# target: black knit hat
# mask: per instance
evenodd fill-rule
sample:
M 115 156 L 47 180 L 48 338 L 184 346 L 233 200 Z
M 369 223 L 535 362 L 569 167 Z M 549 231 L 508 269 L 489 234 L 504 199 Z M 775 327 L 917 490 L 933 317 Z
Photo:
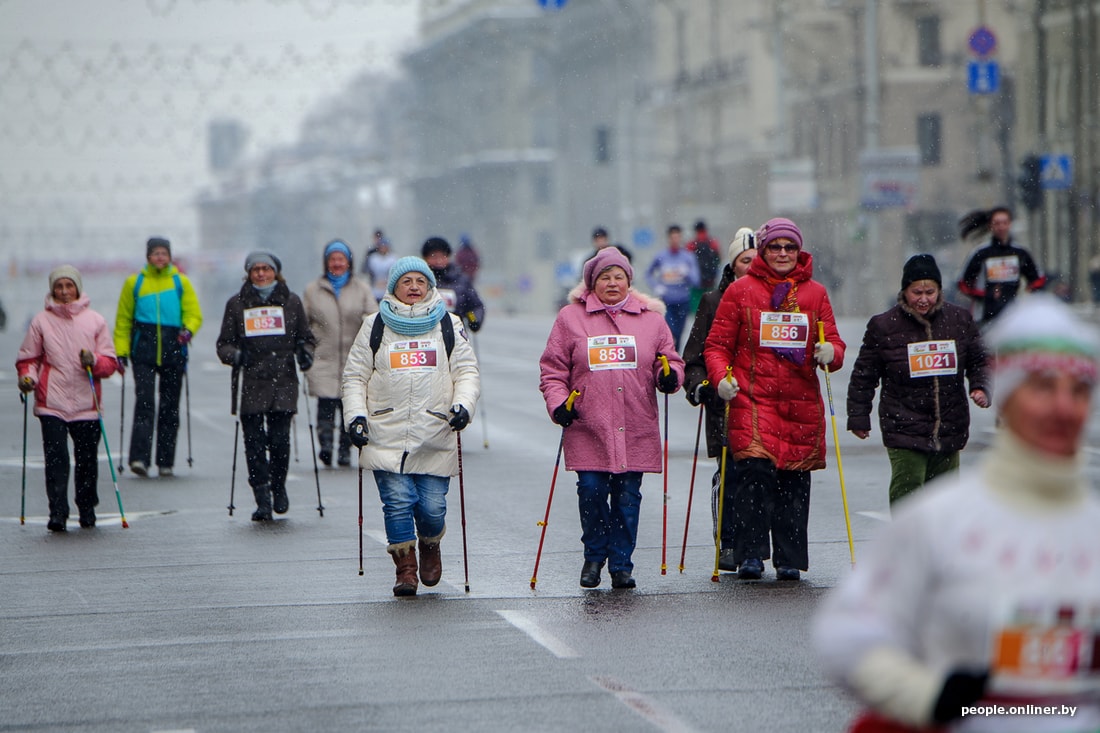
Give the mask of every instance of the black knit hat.
M 168 250 L 170 256 L 171 254 L 170 243 L 168 239 L 160 237 L 152 237 L 147 240 L 147 257 L 152 253 L 154 249 L 162 247 Z
M 431 237 L 425 241 L 422 247 L 422 257 L 426 257 L 435 252 L 442 252 L 448 256 L 452 255 L 452 249 L 450 244 L 444 239 L 440 237 Z
M 933 255 L 929 254 L 918 254 L 911 257 L 903 266 L 902 281 L 901 286 L 903 290 L 914 282 L 922 280 L 931 280 L 942 287 L 942 280 L 940 271 Z

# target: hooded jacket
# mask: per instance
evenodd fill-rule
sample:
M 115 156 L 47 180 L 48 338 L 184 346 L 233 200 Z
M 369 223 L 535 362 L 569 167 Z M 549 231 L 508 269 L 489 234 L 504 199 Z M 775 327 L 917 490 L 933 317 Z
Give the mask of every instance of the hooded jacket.
M 664 305 L 631 289 L 614 317 L 594 293 L 582 285 L 571 293 L 572 302 L 559 311 L 540 361 L 540 388 L 549 414 L 566 401 L 573 389 L 581 392 L 574 405 L 578 417 L 562 434 L 567 471 L 634 472 L 661 472 L 662 454 L 655 381 L 661 368 L 657 353 L 666 355 L 678 381 L 682 384 L 684 363 L 675 350 L 671 334 L 662 314 Z M 592 369 L 590 359 L 591 339 L 614 338 L 620 335 L 634 336 L 636 367 L 628 369 Z
M 314 364 L 305 375 L 310 395 L 322 398 L 339 398 L 341 377 L 348 353 L 366 316 L 378 311 L 378 305 L 371 288 L 364 279 L 351 276 L 341 290 L 339 299 L 328 279 L 324 275 L 306 285 L 303 296 L 303 303 L 309 322 L 310 329 L 317 341 Z
M 173 263 L 160 270 L 148 264 L 138 273 L 132 274 L 125 280 L 119 298 L 114 333 L 114 347 L 119 356 L 130 358 L 134 362 L 183 368 L 187 359 L 187 347 L 178 342 L 179 331 L 185 329 L 193 334 L 197 333 L 203 321 L 199 300 L 189 279 Z
M 18 353 L 16 365 L 19 379 L 28 376 L 35 380 L 34 399 L 34 415 L 58 417 L 67 422 L 98 419 L 95 399 L 102 400 L 100 380 L 111 376 L 117 370 L 116 357 L 106 321 L 100 314 L 90 309 L 90 299 L 83 293 L 70 304 L 62 304 L 47 295 L 44 310 L 33 317 Z M 96 357 L 92 369 L 95 393 L 94 399 L 87 373 L 80 360 L 81 350 L 91 351 Z
M 245 414 L 276 412 L 296 413 L 299 387 L 295 361 L 296 350 L 300 347 L 312 354 L 315 343 L 300 298 L 289 290 L 285 282 L 278 281 L 266 303 L 250 282 L 245 282 L 238 293 L 227 301 L 217 345 L 218 358 L 225 364 L 233 365 L 238 349 L 245 354 L 245 365 L 239 369 L 242 375 L 240 413 Z M 273 309 L 277 312 L 265 316 L 270 325 L 263 326 L 256 321 L 263 320 L 255 310 L 250 312 L 250 323 L 246 325 L 246 311 L 261 308 Z
M 448 359 L 439 323 L 422 335 L 411 336 L 398 334 L 387 326 L 376 354 L 370 347 L 370 336 L 375 320 L 381 316 L 375 313 L 365 319 L 348 355 L 342 378 L 342 395 L 345 426 L 349 426 L 358 416 L 366 418 L 369 442 L 360 452 L 360 467 L 394 473 L 451 476 L 458 474 L 457 434 L 449 426 L 452 405 L 461 404 L 473 416 L 480 393 L 480 377 L 475 355 L 460 318 L 448 312 L 455 334 L 454 348 Z M 424 317 L 441 298 L 434 287 L 424 301 L 411 305 L 402 303 L 391 294 L 384 296 L 398 315 Z M 402 362 L 402 355 L 415 355 L 425 365 L 412 368 Z
M 819 321 L 824 325 L 825 340 L 834 347 L 834 361 L 828 366 L 831 372 L 843 366 L 845 346 L 838 333 L 832 308 L 824 287 L 812 279 L 812 256 L 804 250 L 799 253 L 795 269 L 786 277 L 796 285 L 797 312 L 808 315 L 810 332 L 799 363 L 782 355 L 777 349 L 760 345 L 762 313 L 778 311 L 770 304 L 775 286 L 768 281 L 776 275 L 763 257 L 757 257 L 752 263 L 746 276 L 730 284 L 723 295 L 707 340 L 704 355 L 710 382 L 715 385 L 726 376 L 726 366 L 730 366 L 741 390 L 729 404 L 729 447 L 735 459 L 764 458 L 772 461 L 779 470 L 817 470 L 825 467 L 825 412 L 813 353 Z
M 872 401 L 877 386 L 883 384 L 878 407 L 883 442 L 887 447 L 929 452 L 951 453 L 963 449 L 968 442 L 969 416 L 968 392 L 978 388 L 991 395 L 986 353 L 977 327 L 967 310 L 943 301 L 942 290 L 939 302 L 924 318 L 908 307 L 902 294 L 893 308 L 870 319 L 850 380 L 847 400 L 848 430 L 870 430 Z M 909 346 L 914 343 L 953 341 L 956 353 L 955 373 L 950 375 L 911 377 Z

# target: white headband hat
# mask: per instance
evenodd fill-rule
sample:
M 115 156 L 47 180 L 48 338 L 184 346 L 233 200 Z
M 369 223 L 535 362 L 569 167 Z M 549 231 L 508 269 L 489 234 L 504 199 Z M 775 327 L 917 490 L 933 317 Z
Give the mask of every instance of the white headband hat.
M 755 233 L 753 229 L 748 227 L 741 227 L 736 233 L 734 238 L 728 248 L 728 259 L 732 262 L 743 252 L 747 250 L 756 248 Z

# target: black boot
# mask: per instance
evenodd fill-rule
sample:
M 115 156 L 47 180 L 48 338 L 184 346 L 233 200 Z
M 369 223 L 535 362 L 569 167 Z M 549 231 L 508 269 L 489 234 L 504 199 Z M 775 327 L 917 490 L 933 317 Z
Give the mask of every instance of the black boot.
M 289 500 L 285 486 L 278 487 L 272 486 L 273 511 L 277 514 L 284 514 L 288 511 L 289 505 Z
M 593 588 L 598 587 L 601 581 L 601 571 L 603 566 L 603 562 L 587 561 L 583 564 L 580 579 L 580 586 L 587 588 Z
M 266 484 L 262 486 L 253 488 L 257 509 L 252 513 L 252 521 L 268 521 L 272 520 L 272 498 L 270 486 Z

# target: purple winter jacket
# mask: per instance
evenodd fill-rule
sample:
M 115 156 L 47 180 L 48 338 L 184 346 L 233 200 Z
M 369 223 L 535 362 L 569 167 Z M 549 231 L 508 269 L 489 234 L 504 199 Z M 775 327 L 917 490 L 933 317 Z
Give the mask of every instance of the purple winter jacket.
M 663 317 L 647 298 L 632 290 L 617 314 L 612 315 L 592 292 L 582 289 L 574 301 L 559 311 L 540 362 L 540 388 L 549 414 L 566 401 L 572 389 L 581 392 L 574 404 L 578 417 L 564 432 L 564 449 L 567 471 L 634 472 L 662 472 L 662 450 L 655 382 L 662 366 L 656 354 L 665 354 L 679 384 L 683 382 L 684 362 L 675 349 L 671 333 Z M 620 335 L 634 336 L 635 368 L 612 368 L 630 362 L 629 345 L 623 350 L 615 343 L 589 342 L 602 336 L 621 343 Z M 627 361 L 616 364 L 614 358 L 600 362 L 600 349 L 618 351 Z

